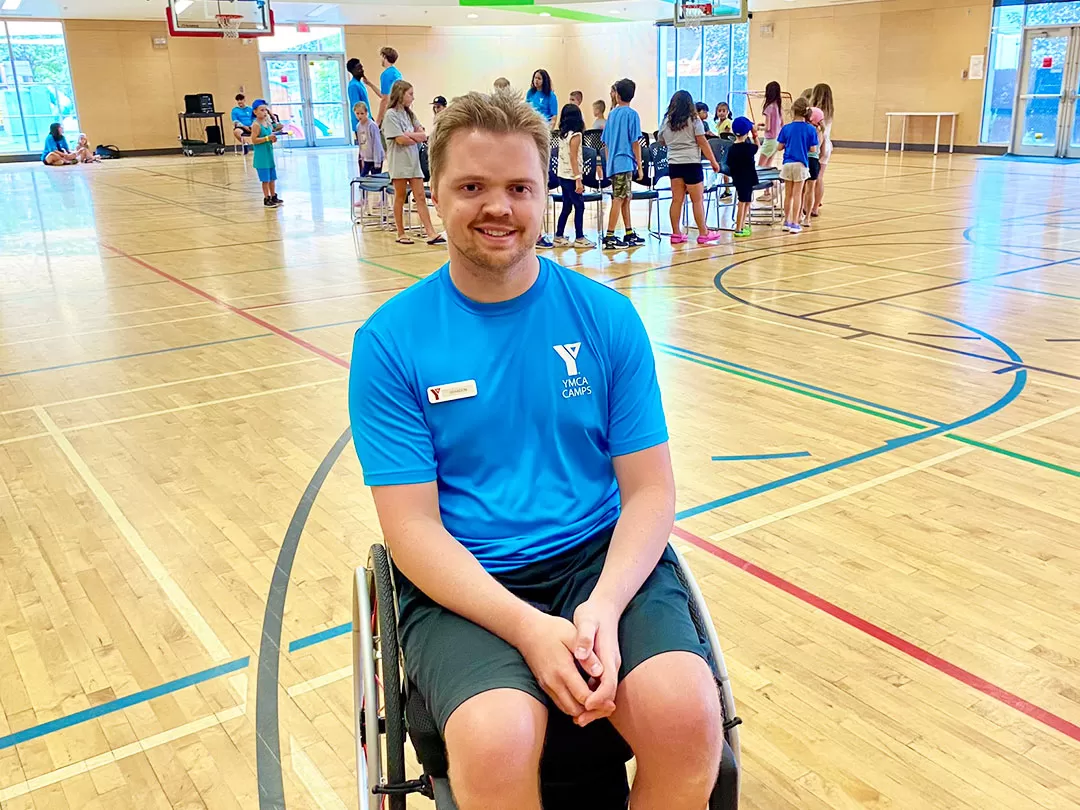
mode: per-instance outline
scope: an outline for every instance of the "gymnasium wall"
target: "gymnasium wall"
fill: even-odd
[[[430,118],[429,101],[438,94],[449,99],[474,89],[490,90],[495,79],[504,75],[516,89],[527,90],[533,71],[542,67],[550,72],[560,105],[565,103],[571,90],[582,90],[586,101],[587,124],[591,123],[588,106],[595,99],[609,100],[609,88],[615,80],[627,75],[638,83],[636,106],[647,129],[655,129],[657,81],[656,70],[656,32],[651,22],[620,24],[618,36],[599,37],[600,25],[536,25],[507,27],[487,26],[434,28],[346,26],[346,44],[348,56],[360,58],[368,75],[377,82],[380,48],[389,44],[399,52],[398,67],[415,88],[418,114],[426,121]]]
[[[959,111],[957,144],[977,145],[984,81],[961,79],[961,74],[968,66],[970,55],[986,53],[992,9],[990,2],[973,3],[969,0],[889,0],[885,1],[755,13],[751,22],[749,84],[761,90],[769,80],[776,80],[795,97],[819,80],[831,84],[837,108],[832,136],[839,141],[881,142],[885,138],[885,111]],[[908,129],[909,142],[933,142],[934,119],[911,119]],[[762,26],[772,25],[771,37],[763,35]],[[947,123],[943,121],[943,139],[948,140]],[[898,138],[898,120],[893,127],[893,138]]]
[[[167,49],[153,49],[152,38],[167,36],[166,23],[107,20],[66,20],[65,29],[70,66],[81,126],[93,143],[117,144],[122,150],[178,147],[177,113],[183,110],[183,96],[190,93],[213,92],[217,109],[227,113],[234,106],[233,98],[242,85],[252,100],[262,90],[258,46],[207,38],[169,38]]]

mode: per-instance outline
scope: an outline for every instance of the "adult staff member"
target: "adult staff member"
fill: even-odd
[[[538,113],[553,126],[559,111],[557,99],[553,91],[552,83],[549,73],[544,69],[539,69],[534,72],[525,100]]]
[[[674,514],[674,486],[663,411],[649,339],[632,303],[617,292],[535,254],[545,209],[550,132],[530,106],[507,94],[472,94],[455,100],[441,115],[430,142],[432,196],[446,229],[450,262],[381,307],[355,335],[349,391],[354,442],[399,574],[400,624],[408,675],[420,690],[446,739],[451,782],[460,810],[540,810],[539,765],[549,712],[564,712],[579,725],[610,721],[632,747],[638,767],[630,802],[634,810],[703,810],[718,772],[723,733],[717,689],[668,545]]]
[[[254,117],[253,107],[246,105],[245,95],[241,93],[235,96],[236,106],[232,109],[230,117],[233,124],[234,137],[237,143],[241,143],[243,138],[251,135],[251,128]],[[245,146],[244,152],[247,153],[247,147]]]
[[[77,156],[71,151],[63,133],[63,129],[60,123],[52,123],[50,127],[50,132],[45,141],[42,156],[42,162],[49,166],[67,165],[77,163]]]
[[[365,76],[364,81],[372,91],[381,100],[375,122],[381,127],[389,102],[390,95],[395,82],[403,79],[402,72],[395,66],[398,59],[398,53],[393,47],[383,47],[380,51],[380,58],[383,69],[378,88]]]

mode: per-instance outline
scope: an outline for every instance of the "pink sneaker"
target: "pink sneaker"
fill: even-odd
[[[705,234],[698,236],[697,241],[698,245],[711,245],[717,243],[722,238],[723,234],[718,231],[710,231]]]
[[[671,244],[685,244],[688,240],[688,236],[685,234],[672,234],[670,238]]]

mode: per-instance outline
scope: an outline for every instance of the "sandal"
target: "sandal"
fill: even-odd
[[[431,239],[427,240],[427,245],[432,246],[442,245],[446,243],[446,240],[441,234]]]
[[[414,240],[407,236],[403,236],[396,239],[396,243],[403,245],[411,245],[415,244]]]

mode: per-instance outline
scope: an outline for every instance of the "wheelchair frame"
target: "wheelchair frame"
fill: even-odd
[[[375,556],[381,553],[389,563],[389,552],[380,544],[374,544],[369,554],[368,565],[355,568],[352,601],[352,653],[354,704],[353,715],[356,753],[358,810],[381,810],[384,796],[391,796],[390,810],[403,810],[405,795],[419,793],[435,801],[437,810],[443,810],[439,802],[449,798],[449,786],[439,779],[405,780],[401,762],[401,780],[390,785],[384,765],[381,735],[389,732],[385,712],[385,691],[378,682],[377,670],[380,660],[384,666],[382,639],[375,633],[378,617]],[[719,786],[710,800],[709,810],[737,810],[741,776],[741,756],[738,727],[742,721],[736,715],[733,694],[720,643],[704,597],[682,554],[673,547],[678,563],[678,575],[689,592],[692,617],[699,630],[703,630],[712,653],[713,671],[720,694],[726,743],[734,757],[735,769],[734,802],[721,806],[716,802]],[[404,680],[399,644],[396,638],[389,646],[398,659],[396,671],[400,680]],[[401,703],[401,737],[408,743],[408,734],[405,728],[405,705]],[[395,634],[397,629],[395,598],[393,607]],[[367,711],[369,695],[376,711]]]

